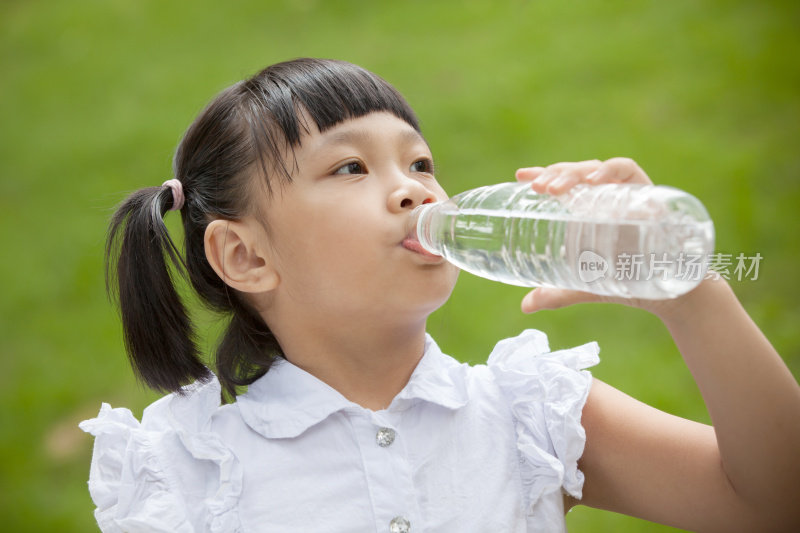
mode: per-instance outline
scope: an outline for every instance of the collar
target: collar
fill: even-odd
[[[278,359],[266,374],[250,385],[247,392],[236,399],[244,421],[255,431],[268,438],[290,438],[298,436],[314,425],[320,423],[332,414],[343,410],[364,411],[368,410],[348,400],[333,388],[285,359]],[[438,346],[430,336],[426,335],[425,351],[407,384],[394,399],[386,411],[402,411],[421,401],[430,403],[450,409],[458,409],[468,402],[465,381],[467,366],[442,353]]]

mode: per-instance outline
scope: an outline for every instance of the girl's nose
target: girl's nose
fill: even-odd
[[[436,199],[435,195],[422,184],[414,179],[406,178],[394,188],[390,194],[388,200],[388,207],[391,212],[399,213],[408,210],[412,210],[422,204],[434,202]]]

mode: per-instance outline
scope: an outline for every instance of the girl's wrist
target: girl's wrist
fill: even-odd
[[[712,275],[705,279],[692,290],[685,294],[673,299],[649,302],[641,307],[659,317],[667,325],[676,325],[691,320],[695,320],[698,314],[712,313],[722,299],[733,294],[731,288],[725,279],[717,275]]]

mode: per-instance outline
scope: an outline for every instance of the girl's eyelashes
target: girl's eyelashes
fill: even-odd
[[[352,161],[347,163],[335,170],[333,174],[345,175],[350,174],[366,174],[366,168],[361,162],[357,161]]]
[[[428,158],[424,158],[414,162],[411,166],[411,171],[416,172],[434,174],[434,165],[432,160]]]
[[[366,166],[362,161],[350,161],[335,169],[332,174],[337,175],[359,175],[368,173]],[[429,158],[423,158],[414,162],[409,168],[411,172],[420,173],[434,174],[434,166],[433,161]]]

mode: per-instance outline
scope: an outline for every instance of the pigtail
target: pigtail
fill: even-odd
[[[121,314],[126,350],[135,373],[148,387],[165,392],[179,391],[181,386],[196,379],[207,380],[211,373],[201,362],[194,332],[186,309],[173,283],[174,274],[185,275],[185,268],[179,253],[164,224],[163,217],[173,200],[170,188],[161,186],[143,189],[132,194],[115,212],[110,225],[106,248],[106,288],[112,299],[117,299]]]

